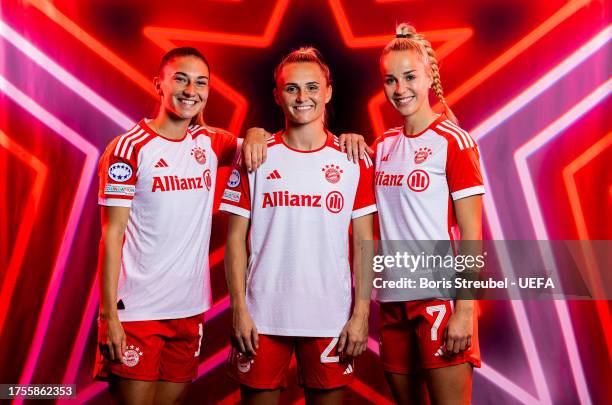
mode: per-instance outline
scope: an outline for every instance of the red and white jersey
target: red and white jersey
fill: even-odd
[[[485,193],[480,167],[478,147],[467,132],[440,115],[428,128],[417,135],[405,135],[402,127],[388,130],[374,142],[375,158],[375,186],[382,240],[453,240],[452,228],[457,223],[452,201],[471,196]]]
[[[246,281],[246,299],[249,311],[260,333],[274,335],[314,337],[333,337],[339,335],[348,318],[351,304],[351,275],[349,263],[349,227],[351,220],[376,211],[373,187],[373,166],[369,156],[357,164],[347,160],[345,153],[341,152],[336,138],[330,132],[325,146],[317,150],[306,152],[293,149],[284,143],[281,134],[277,133],[268,140],[267,160],[256,172],[246,173],[242,165],[238,165],[229,178],[220,209],[250,219],[249,257]]]
[[[453,201],[470,196],[484,193],[477,145],[467,132],[441,116],[420,134],[406,135],[401,127],[388,130],[375,141],[375,189],[379,213],[380,235],[382,241],[415,241],[414,243],[386,244],[382,246],[384,255],[395,255],[398,249],[407,250],[417,255],[424,251],[428,254],[434,254],[431,243],[424,243],[420,241],[454,240],[453,229],[456,223]],[[436,288],[402,289],[385,288],[377,290],[377,299],[382,302],[405,301],[444,298],[443,294]],[[382,273],[383,279],[400,280],[406,269],[390,268]],[[418,276],[432,280],[437,279],[432,270],[421,269]],[[450,244],[448,254],[452,254]],[[439,272],[437,277],[445,275]],[[439,255],[444,253],[434,252]]]
[[[153,320],[189,317],[203,312],[210,307],[211,298],[208,260],[215,182],[218,166],[232,165],[238,146],[238,139],[228,134],[221,134],[200,126],[191,127],[182,140],[172,140],[157,134],[142,120],[128,132],[115,138],[106,149],[99,162],[100,187],[98,201],[100,205],[131,208],[123,244],[118,296],[120,321]]]

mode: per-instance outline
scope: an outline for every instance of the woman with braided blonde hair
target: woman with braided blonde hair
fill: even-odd
[[[384,91],[389,102],[404,120],[402,126],[388,130],[375,141],[375,189],[379,216],[381,240],[426,241],[454,241],[458,226],[462,241],[480,241],[482,237],[482,195],[484,191],[477,146],[468,133],[457,125],[457,120],[444,99],[437,59],[430,43],[410,25],[402,24],[397,27],[396,38],[390,41],[383,50],[380,60]],[[480,366],[480,359],[474,301],[463,299],[454,301],[427,290],[422,290],[410,297],[398,296],[397,292],[381,289],[377,295],[381,310],[380,342],[383,365],[395,399],[399,404],[426,402],[445,404],[469,404],[471,396],[472,368]],[[443,114],[436,114],[431,107],[429,98],[430,88],[445,109]],[[466,254],[462,244],[461,254]]]

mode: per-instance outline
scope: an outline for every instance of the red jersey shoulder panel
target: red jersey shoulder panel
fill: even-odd
[[[231,133],[227,131],[217,129],[213,129],[199,125],[195,125],[188,127],[191,133],[192,139],[196,139],[200,136],[206,136],[210,138],[211,148],[217,157],[219,166],[230,166],[234,163],[236,152],[238,148],[238,138]]]
[[[432,130],[444,138],[449,142],[449,146],[451,145],[456,146],[459,150],[463,150],[476,147],[476,143],[466,130],[463,129],[449,120],[443,120],[432,127]]]

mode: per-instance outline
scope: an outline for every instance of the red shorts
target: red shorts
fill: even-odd
[[[115,363],[102,356],[98,347],[94,375],[97,379],[108,379],[111,375],[136,380],[150,381],[191,382],[197,375],[204,320],[203,313],[189,318],[122,322],[126,337],[127,349],[121,363]]]
[[[228,360],[228,367],[229,375],[241,384],[255,389],[275,389],[287,387],[287,376],[289,371],[292,355],[295,349],[297,363],[299,384],[303,387],[317,389],[330,389],[342,387],[351,383],[354,377],[353,359],[344,359],[337,355],[337,346],[338,338],[275,336],[259,334],[259,348],[255,357],[250,357],[239,352],[236,348],[232,347]]]
[[[454,307],[452,301],[444,300],[427,300],[423,301],[395,302],[380,303],[381,313],[380,342],[380,352],[384,370],[392,373],[405,374],[415,373],[423,369],[431,369],[460,364],[468,362],[477,368],[481,365],[477,328],[477,322],[474,322],[474,329],[471,341],[471,348],[457,354],[451,353],[446,353],[444,342],[444,332]]]

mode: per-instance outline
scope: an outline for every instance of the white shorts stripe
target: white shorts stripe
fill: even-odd
[[[141,137],[137,139],[132,141],[127,153],[126,159],[130,159],[131,155],[136,144],[137,144],[149,137],[148,133],[144,133]]]
[[[465,149],[461,137],[456,133],[452,130],[446,128],[441,125],[438,125],[436,128],[454,137],[458,144],[460,149],[461,150]]]
[[[139,125],[135,125],[132,129],[120,137],[119,141],[117,142],[116,147],[114,153],[115,156],[119,156],[119,152],[125,140],[140,128]]]

